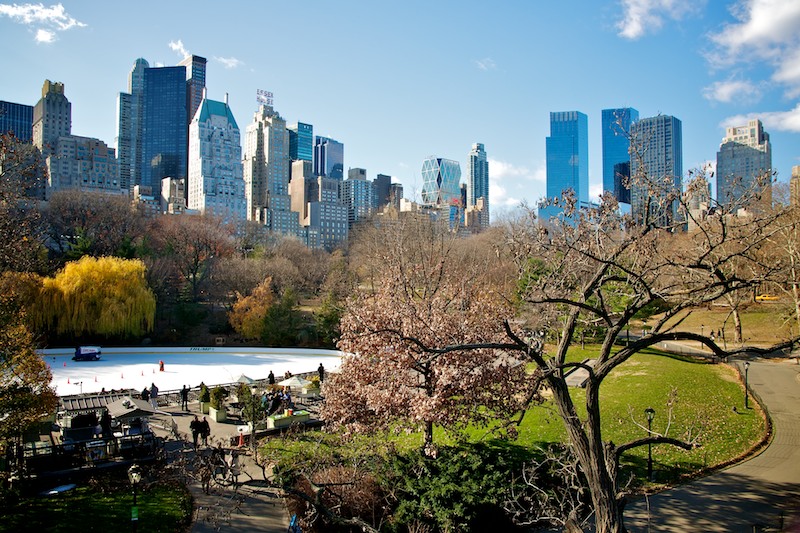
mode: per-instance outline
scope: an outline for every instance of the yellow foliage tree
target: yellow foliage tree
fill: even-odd
[[[95,258],[86,256],[77,261],[68,263],[54,278],[45,278],[39,299],[34,306],[33,316],[35,325],[58,334],[117,336],[139,336],[153,329],[156,304],[155,298],[145,279],[145,266],[141,261],[109,257]]]
[[[272,278],[268,277],[258,285],[249,296],[243,296],[237,293],[238,298],[229,314],[229,321],[236,332],[246,338],[260,338],[263,327],[265,317],[275,298],[272,288]]]

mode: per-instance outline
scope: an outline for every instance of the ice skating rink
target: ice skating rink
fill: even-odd
[[[340,365],[342,353],[337,351],[316,349],[198,347],[102,348],[102,355],[99,361],[73,362],[74,348],[40,350],[40,354],[51,368],[53,378],[51,384],[60,396],[114,389],[131,389],[140,390],[155,383],[161,391],[181,389],[185,385],[191,388],[199,385],[201,381],[208,385],[236,382],[242,374],[253,379],[266,379],[271,369],[279,382],[287,371],[296,374],[316,371],[320,363],[329,371],[337,371]],[[159,362],[164,361],[164,371],[159,370]]]

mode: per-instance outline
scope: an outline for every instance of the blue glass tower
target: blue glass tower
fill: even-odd
[[[489,200],[489,167],[483,143],[474,143],[468,157],[467,200],[466,207],[476,207],[478,199],[483,198],[484,200],[483,205],[486,212],[484,219],[488,226]]]
[[[314,150],[313,147],[313,125],[299,122],[287,127],[289,134],[289,154],[292,161],[302,160],[312,162]]]
[[[667,197],[680,193],[682,184],[682,125],[680,120],[672,116],[660,115],[639,120],[631,126],[631,213],[637,223],[655,223],[661,225],[670,225],[678,221],[678,205],[677,198],[667,205]],[[649,213],[650,219],[645,221],[645,213]]]
[[[152,191],[160,191],[162,177],[187,178],[187,157],[188,137],[186,95],[186,68],[182,66],[170,67],[150,68],[144,69],[142,123],[142,141],[141,184],[152,187]]]
[[[612,192],[617,201],[630,204],[630,189],[623,184],[629,179],[630,158],[630,132],[631,124],[639,119],[638,110],[631,108],[602,109],[602,152],[603,174],[603,190]],[[623,173],[627,168],[627,173]]]
[[[431,156],[423,162],[422,171],[423,186],[422,191],[422,203],[427,206],[447,206],[455,203],[460,204],[461,198],[460,181],[461,175],[460,164],[456,161]]]
[[[588,156],[588,116],[578,111],[550,112],[550,136],[546,138],[546,192],[547,198],[560,198],[564,190],[573,189],[580,205],[588,205],[589,197]],[[551,206],[540,210],[540,218],[546,220],[560,213],[561,209]]]
[[[33,118],[34,110],[33,106],[3,101],[0,101],[0,134],[13,133],[18,140],[28,143],[32,141],[32,136]]]
[[[333,139],[324,137],[316,137],[314,149],[314,173],[319,176],[323,176],[338,180],[342,180],[344,175],[343,154],[343,144]]]

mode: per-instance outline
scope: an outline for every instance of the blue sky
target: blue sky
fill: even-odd
[[[737,125],[753,115],[762,119],[773,143],[773,165],[781,181],[788,181],[793,165],[800,165],[800,7],[798,0],[705,1],[701,0],[541,1],[531,0],[476,2],[470,0],[382,2],[341,0],[337,2],[209,1],[139,1],[131,3],[85,0],[48,4],[0,4],[0,99],[32,105],[38,100],[44,79],[63,82],[72,105],[74,134],[97,137],[114,146],[116,94],[127,89],[127,76],[136,58],[143,57],[153,66],[177,64],[185,51],[206,57],[208,98],[223,100],[226,92],[241,130],[253,119],[257,88],[274,92],[274,106],[288,122],[311,122],[315,134],[333,137],[345,144],[345,167],[364,167],[371,179],[378,173],[390,174],[405,187],[406,196],[419,195],[421,161],[430,155],[459,160],[465,175],[467,155],[473,142],[483,142],[490,160],[490,196],[494,215],[523,200],[534,203],[545,191],[545,139],[549,132],[549,111],[580,110],[589,116],[591,193],[596,198],[601,181],[600,112],[605,108],[632,106],[644,117],[667,113],[683,120],[684,171],[714,159],[726,125]]]

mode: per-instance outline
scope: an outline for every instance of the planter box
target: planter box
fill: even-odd
[[[274,429],[288,427],[295,423],[302,423],[308,421],[310,418],[310,414],[306,411],[296,411],[291,416],[279,415],[274,415],[267,417],[267,429]]]
[[[217,409],[209,407],[209,417],[217,423],[227,421],[227,416],[225,408]]]
[[[209,414],[209,412],[210,406],[208,402],[200,402],[200,409],[202,414]]]

